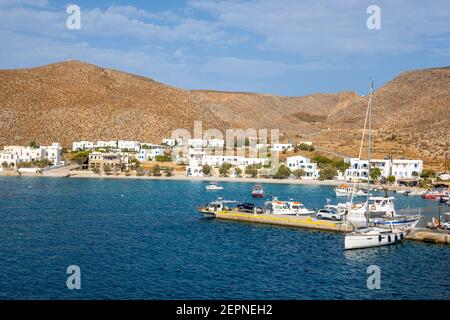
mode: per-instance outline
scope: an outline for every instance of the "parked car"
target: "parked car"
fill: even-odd
[[[242,212],[249,212],[253,213],[255,209],[256,208],[257,212],[261,211],[259,210],[261,209],[255,206],[255,205],[251,203],[242,203],[237,206],[238,210]]]
[[[320,209],[317,213],[316,215],[317,219],[327,219],[336,221],[337,220],[342,220],[342,217],[343,213],[340,213],[335,210],[331,209]]]

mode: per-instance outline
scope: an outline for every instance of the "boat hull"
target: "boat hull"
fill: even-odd
[[[404,240],[405,236],[404,232],[397,231],[393,231],[387,234],[366,234],[352,233],[345,236],[345,250],[359,249],[377,247],[391,245],[396,244]]]
[[[263,198],[264,196],[264,194],[252,194],[252,198]]]

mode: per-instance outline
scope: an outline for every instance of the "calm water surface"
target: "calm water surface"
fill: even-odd
[[[0,298],[5,299],[407,299],[450,299],[450,284],[447,277],[450,264],[450,247],[408,241],[396,246],[347,252],[343,251],[343,236],[339,234],[270,226],[203,219],[196,213],[195,207],[221,196],[250,202],[251,183],[222,183],[226,190],[205,192],[205,182],[187,182],[165,181],[3,177],[0,181]],[[324,205],[327,197],[335,200],[332,187],[266,184],[266,193],[288,198],[301,199],[307,207],[317,209]],[[398,195],[396,204],[399,209],[421,208],[423,214],[429,216],[436,212],[436,203],[416,197]],[[68,290],[66,286],[66,267],[73,264],[81,266],[81,290]],[[382,273],[380,290],[368,290],[366,269],[370,265],[379,265]]]

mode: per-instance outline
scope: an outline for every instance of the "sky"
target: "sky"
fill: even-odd
[[[398,0],[382,1],[348,0],[332,1],[310,0],[256,0],[248,1],[236,0],[140,1],[104,0],[98,1],[0,0],[0,69],[8,69],[34,67],[70,59],[75,59],[148,77],[160,82],[185,89],[209,89],[229,91],[245,91],[293,96],[307,95],[318,92],[331,93],[342,91],[355,91],[361,94],[367,94],[370,76],[374,78],[375,86],[379,87],[400,73],[409,70],[450,65],[450,2],[446,0]],[[68,29],[66,23],[70,15],[65,11],[70,4],[80,6],[80,29]],[[366,11],[371,4],[380,8],[380,29],[369,29],[366,22],[374,13]]]

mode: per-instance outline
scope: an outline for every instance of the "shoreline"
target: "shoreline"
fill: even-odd
[[[32,174],[22,174],[21,177],[36,177],[57,178],[96,179],[121,179],[144,180],[176,181],[209,182],[218,182],[216,183],[224,182],[253,183],[276,184],[318,185],[329,186],[337,186],[343,183],[348,183],[343,180],[324,180],[324,181],[308,179],[283,179],[261,178],[249,178],[241,177],[243,178],[231,177],[190,177],[182,175],[176,175],[169,177],[163,176],[141,176],[109,175],[99,175],[88,172],[79,172],[73,173],[66,173],[62,174],[54,173],[46,173],[38,175]],[[6,175],[0,173],[0,176],[9,177],[17,177],[20,175]]]

